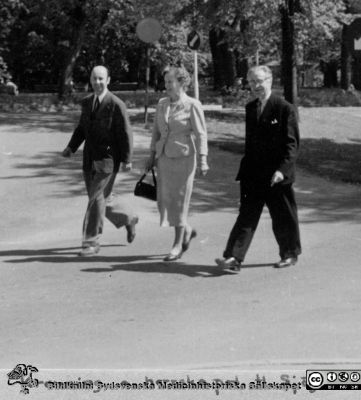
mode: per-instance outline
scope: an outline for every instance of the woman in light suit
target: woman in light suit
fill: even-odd
[[[187,217],[197,163],[197,153],[199,157],[200,169],[203,176],[208,172],[207,158],[208,149],[207,142],[207,133],[204,115],[201,104],[198,100],[190,97],[185,92],[190,82],[189,73],[183,68],[172,67],[165,72],[165,84],[167,97],[160,99],[156,112],[150,149],[151,153],[146,163],[147,171],[156,164],[158,173],[157,198],[161,226],[175,226],[175,239],[170,253],[165,257],[163,261],[173,261],[179,259],[188,248],[191,240],[197,235],[196,231],[188,224]]]

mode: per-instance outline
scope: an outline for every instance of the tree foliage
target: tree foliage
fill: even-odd
[[[162,36],[159,42],[150,45],[153,75],[156,76],[162,66],[172,63],[185,64],[191,69],[191,53],[185,44],[188,30],[196,28],[205,40],[201,50],[211,52],[216,86],[232,86],[237,76],[244,76],[248,65],[258,62],[264,63],[282,60],[282,31],[280,7],[287,5],[290,0],[83,0],[0,0],[0,75],[8,68],[22,88],[32,88],[38,83],[48,83],[59,84],[61,94],[72,78],[79,82],[87,80],[92,66],[99,62],[107,64],[112,69],[112,80],[142,81],[144,74],[146,47],[136,36],[136,24],[144,17],[156,17],[162,25]],[[351,9],[361,12],[361,7],[358,0],[294,0],[297,9],[293,21],[295,25],[294,41],[298,64],[324,62],[329,63],[340,56],[341,37],[342,27],[350,22],[350,16],[346,11]]]

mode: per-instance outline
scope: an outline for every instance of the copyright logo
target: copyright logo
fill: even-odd
[[[359,381],[361,376],[360,377],[360,373],[356,372],[352,372],[350,375],[350,378],[352,382],[355,382]]]
[[[313,387],[314,388],[318,388],[322,386],[323,382],[323,377],[321,373],[317,372],[313,372],[308,375],[307,379],[309,386]]]
[[[327,380],[330,382],[335,382],[337,378],[337,374],[334,372],[329,372],[327,375]]]
[[[342,382],[346,382],[348,380],[349,376],[350,375],[346,372],[343,371],[339,373],[338,376],[339,380]]]

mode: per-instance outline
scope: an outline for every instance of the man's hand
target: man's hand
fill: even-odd
[[[132,163],[121,163],[121,168],[123,172],[127,172],[131,171],[132,167]]]
[[[67,158],[71,157],[72,153],[72,150],[67,146],[62,152],[62,156]]]
[[[280,182],[284,180],[284,176],[282,172],[278,171],[276,171],[273,175],[271,179],[271,187]]]

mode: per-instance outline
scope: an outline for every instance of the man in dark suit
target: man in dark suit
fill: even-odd
[[[245,151],[236,180],[240,181],[241,191],[241,204],[238,217],[229,237],[222,259],[216,259],[216,263],[224,268],[235,270],[239,270],[251,242],[259,221],[264,205],[268,207],[272,221],[272,228],[279,247],[280,261],[274,265],[278,268],[287,267],[295,264],[301,249],[297,209],[294,192],[292,186],[295,179],[295,164],[299,147],[299,132],[296,114],[292,105],[272,93],[272,72],[267,66],[257,66],[249,70],[248,77],[248,82],[256,99],[246,105],[246,128]]]
[[[116,176],[121,164],[123,171],[129,171],[131,167],[131,162],[133,143],[133,138],[125,104],[107,89],[110,79],[108,70],[103,66],[95,66],[92,71],[90,79],[94,94],[85,98],[82,102],[82,110],[79,123],[73,134],[69,143],[62,153],[64,157],[71,157],[85,140],[83,155],[83,173],[89,200],[83,224],[83,232],[81,256],[90,256],[98,253],[100,248],[99,239],[103,229],[104,215],[117,227],[126,226],[128,242],[132,242],[135,236],[135,225],[138,221],[138,217],[124,212],[113,202],[109,202]]]

